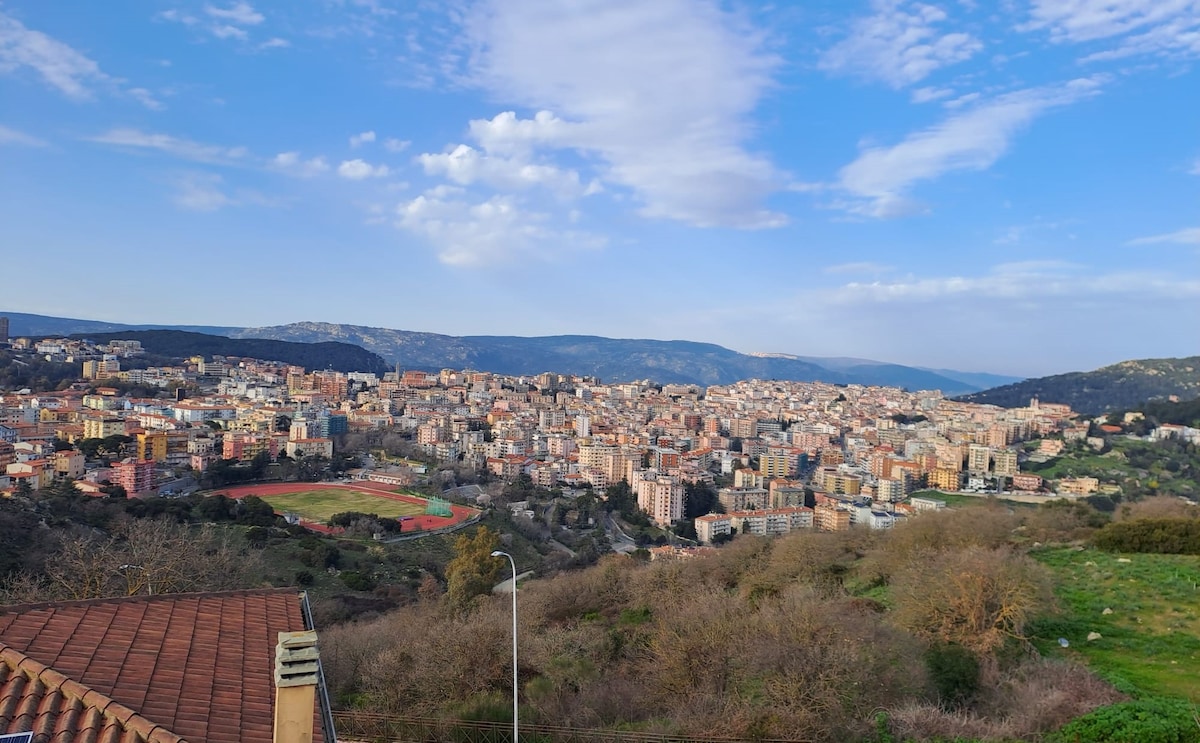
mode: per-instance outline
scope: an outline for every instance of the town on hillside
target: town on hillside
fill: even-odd
[[[1016,409],[952,401],[937,391],[760,380],[710,387],[601,380],[548,372],[524,378],[448,368],[436,373],[400,369],[384,374],[313,370],[259,359],[194,357],[166,367],[137,363],[144,354],[137,340],[100,343],[60,339],[0,338],[19,361],[82,366],[82,379],[62,379],[50,390],[12,389],[0,395],[0,493],[33,492],[68,478],[84,493],[170,496],[195,492],[202,484],[254,479],[271,466],[318,477],[360,478],[392,486],[410,485],[425,472],[419,462],[371,456],[359,434],[384,432],[408,442],[408,450],[427,463],[570,495],[626,488],[639,516],[686,538],[667,547],[719,544],[737,533],[776,535],[797,529],[842,530],[857,524],[884,530],[922,510],[944,508],[948,496],[995,496],[1024,501],[1120,495],[1128,483],[1053,466],[1067,449],[1103,454],[1122,427],[1103,420],[1082,420],[1064,405],[1037,402]],[[1200,432],[1190,427],[1162,425],[1130,438],[1197,440]],[[686,502],[697,488],[716,494],[704,504]],[[607,524],[618,547],[625,534]],[[507,506],[533,515],[523,500]],[[485,502],[489,494],[479,488],[470,497]]]

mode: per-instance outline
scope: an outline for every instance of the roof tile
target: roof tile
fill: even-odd
[[[0,733],[34,730],[36,743],[76,743],[110,741],[163,743],[244,741],[266,743],[272,739],[274,691],[273,660],[277,632],[306,629],[298,592],[290,588],[215,593],[132,597],[0,607]],[[318,715],[313,728],[320,732]]]

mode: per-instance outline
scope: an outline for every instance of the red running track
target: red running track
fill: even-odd
[[[350,491],[364,491],[377,496],[418,505],[425,505],[426,500],[388,490],[388,486],[368,481],[361,481],[352,485],[333,483],[279,483],[247,485],[220,489],[218,492],[235,499],[253,495],[260,497],[329,489],[342,489]],[[450,505],[453,516],[449,517],[426,515],[417,515],[403,521],[404,526],[403,533],[409,533],[418,527],[424,531],[450,526],[467,520],[475,514],[475,510],[462,506]],[[304,520],[303,525],[316,531],[327,533],[336,533],[342,531],[320,523]]]

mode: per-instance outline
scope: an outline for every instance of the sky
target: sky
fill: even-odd
[[[1200,0],[1054,0],[717,3],[703,0],[425,0],[193,1],[0,0],[0,310],[135,323],[260,326],[312,320],[462,335],[585,334],[714,342],[739,351],[861,357],[915,365],[1031,376],[1091,368],[1129,358],[1197,355],[1200,347]]]

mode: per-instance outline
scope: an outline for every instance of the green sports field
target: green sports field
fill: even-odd
[[[262,496],[278,513],[295,513],[309,520],[325,523],[335,514],[351,511],[376,514],[381,517],[392,518],[403,516],[417,516],[425,513],[425,503],[413,503],[391,499],[361,491],[338,489],[316,489],[302,492]]]

